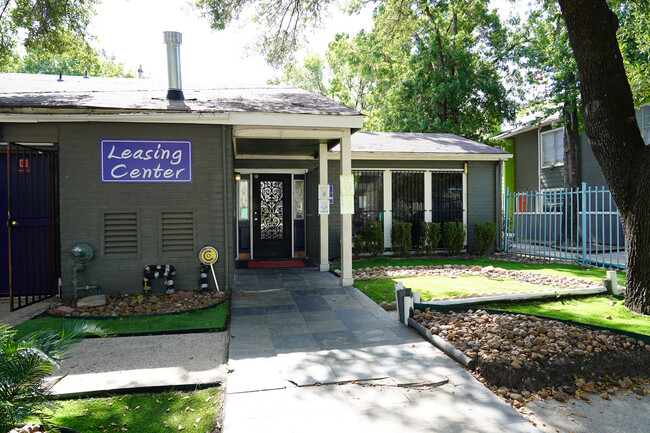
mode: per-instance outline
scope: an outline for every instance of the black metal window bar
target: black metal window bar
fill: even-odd
[[[424,191],[424,171],[392,171],[392,222],[407,222],[412,224],[412,244],[413,248],[419,247],[421,243],[421,224],[424,220],[424,200],[425,196]]]
[[[353,170],[352,173],[354,177],[355,187],[355,192],[354,196],[355,204],[355,212],[353,216],[353,236],[363,235],[366,222],[379,222],[383,221],[384,204],[383,203],[383,171],[375,170]]]
[[[56,181],[57,155],[55,151],[38,149],[10,143],[7,147],[7,183],[9,266],[8,278],[11,311],[31,304],[54,295],[56,290],[58,262],[55,252],[59,249],[57,227],[57,204],[55,198],[58,194]]]
[[[441,223],[450,222],[463,222],[463,173],[459,172],[432,172],[432,221]]]

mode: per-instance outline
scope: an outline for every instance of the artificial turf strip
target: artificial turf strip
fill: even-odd
[[[548,275],[561,276],[573,278],[583,279],[599,283],[606,277],[604,269],[592,268],[583,266],[560,263],[531,264],[508,261],[491,260],[487,258],[453,259],[438,258],[432,259],[411,258],[405,259],[386,257],[378,257],[369,259],[353,262],[353,269],[360,269],[387,266],[435,266],[448,264],[457,265],[476,266],[474,265],[499,267],[509,270],[513,270],[538,273]],[[626,276],[624,272],[617,272],[618,282],[619,285],[624,285],[626,280]],[[339,265],[333,269],[341,268]]]
[[[93,398],[69,400],[58,400],[54,402],[52,418],[47,420],[50,425],[63,426],[84,433],[99,432],[103,433],[116,432],[155,433],[170,431],[210,432],[214,430],[219,413],[221,394],[221,388],[209,388],[188,392],[179,392],[149,393],[122,395],[103,398]]]
[[[146,316],[126,316],[118,318],[95,320],[105,331],[109,335],[126,335],[156,333],[172,333],[176,331],[197,330],[212,330],[217,331],[225,328],[229,309],[229,302],[225,301],[214,307],[202,309],[180,314],[166,314]],[[92,317],[67,318],[59,317],[44,317],[26,321],[14,327],[17,331],[17,338],[44,329],[61,330],[66,321],[83,319],[93,321]]]
[[[593,325],[650,336],[650,316],[645,316],[631,312],[623,305],[624,298],[620,296],[605,295],[546,302],[530,302],[518,304],[485,304],[485,308],[529,314],[546,317],[572,321],[585,324]],[[611,302],[615,302],[614,306],[610,306]],[[611,315],[611,319],[606,318]]]
[[[457,296],[464,294],[502,292],[525,292],[536,291],[541,289],[552,290],[557,290],[549,286],[541,286],[523,283],[512,280],[495,280],[480,276],[463,275],[455,278],[443,276],[402,277],[393,279],[355,281],[354,286],[360,290],[374,301],[378,303],[384,301],[389,303],[395,300],[394,281],[402,281],[404,286],[420,293],[421,299],[426,300],[438,298]]]

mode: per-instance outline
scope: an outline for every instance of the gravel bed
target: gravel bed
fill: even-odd
[[[642,396],[650,393],[650,382],[647,377],[650,372],[650,347],[641,340],[608,331],[566,323],[561,321],[516,314],[492,314],[481,310],[461,312],[450,311],[443,312],[427,309],[423,311],[415,310],[413,317],[434,333],[450,342],[469,357],[476,360],[475,374],[487,385],[516,406],[521,405],[533,398],[554,398],[559,401],[565,401],[573,397],[587,400],[598,394],[603,400],[622,390]]]
[[[71,316],[92,317],[146,315],[151,314],[174,313],[193,310],[208,307],[216,304],[228,297],[227,293],[212,290],[203,292],[193,291],[178,292],[173,294],[127,295],[106,295],[106,305],[91,307],[77,307],[76,302],[72,300],[67,300],[60,304],[75,309],[70,314]],[[55,315],[62,314],[56,311],[58,305],[49,309],[48,313]]]

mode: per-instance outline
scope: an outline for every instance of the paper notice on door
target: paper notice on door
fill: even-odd
[[[329,198],[330,185],[319,185],[318,190],[318,199],[321,200],[328,200]]]

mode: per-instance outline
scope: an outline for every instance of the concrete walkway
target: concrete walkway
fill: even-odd
[[[309,270],[285,269],[273,270],[237,270],[231,305],[231,337],[224,426],[224,433],[263,432],[305,432],[363,431],[456,432],[534,432],[538,431],[510,406],[496,397],[461,367],[391,316],[354,287],[341,288],[333,275]]]

